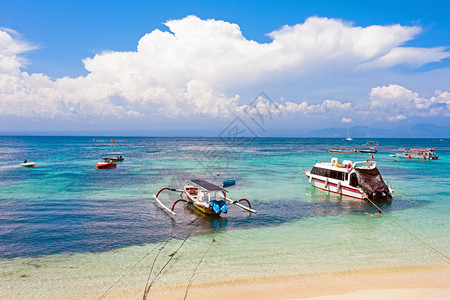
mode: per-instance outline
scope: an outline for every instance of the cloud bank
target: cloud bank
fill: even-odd
[[[312,73],[325,74],[330,70],[362,74],[371,70],[402,65],[416,68],[432,62],[438,62],[450,56],[450,52],[443,47],[433,48],[405,47],[405,43],[414,39],[421,31],[421,27],[396,25],[360,27],[338,19],[311,17],[301,24],[283,27],[268,34],[272,41],[268,43],[259,43],[245,38],[237,24],[212,19],[202,20],[195,16],[188,16],[182,19],[166,21],[167,31],[155,30],[145,35],[139,40],[136,51],[123,52],[113,51],[104,52],[83,60],[84,65],[89,74],[77,78],[65,77],[54,80],[44,74],[29,74],[23,70],[26,62],[20,55],[35,48],[28,43],[20,41],[11,30],[0,29],[0,116],[12,116],[68,119],[82,117],[102,117],[129,118],[160,116],[188,116],[194,114],[226,118],[244,108],[238,92],[230,93],[237,86],[253,84],[281,74],[293,74],[297,76],[308,76]],[[413,115],[449,115],[449,93],[439,91],[430,99],[422,98],[414,92],[397,85],[374,87],[367,105],[374,109],[390,110],[388,119],[395,121]],[[349,101],[326,99],[322,103],[310,104],[306,101],[281,103],[281,108],[288,113],[312,114],[316,113],[339,112],[344,117],[348,111],[356,107]]]

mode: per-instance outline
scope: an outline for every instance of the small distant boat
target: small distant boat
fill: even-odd
[[[119,161],[123,161],[125,159],[122,157],[122,153],[109,153],[107,154],[112,156],[110,157],[102,157],[102,159],[108,162],[111,161],[115,162]]]
[[[33,162],[26,162],[19,164],[24,167],[30,168],[35,167],[36,164]]]
[[[348,129],[348,133],[347,138],[343,139],[346,141],[352,141],[354,140],[350,137],[349,132],[349,127]]]
[[[368,146],[372,146],[379,145],[377,141],[366,141],[366,145]]]
[[[227,213],[228,209],[226,205],[226,201],[239,207],[251,213],[256,213],[256,211],[251,208],[250,202],[246,199],[233,200],[226,197],[227,190],[212,183],[205,180],[193,179],[186,183],[183,189],[172,188],[166,187],[161,189],[154,197],[158,204],[164,209],[174,215],[176,215],[174,208],[178,202],[185,202],[199,211],[207,215],[219,216],[222,213]],[[178,194],[181,192],[180,198],[186,196],[187,199],[181,198],[174,202],[171,208],[168,207],[163,204],[158,197],[163,190],[175,192]],[[246,202],[248,206],[244,206],[239,202]],[[224,199],[219,201],[218,197]]]
[[[223,181],[223,187],[226,187],[231,186],[236,184],[236,179],[232,178],[234,179],[228,179]]]
[[[357,149],[353,147],[339,147],[339,149],[329,149],[329,152],[334,153],[356,153],[357,151]]]
[[[436,154],[434,148],[418,149],[405,148],[401,153],[397,153],[396,156],[400,158],[416,159],[425,160],[436,160],[440,157]]]
[[[96,164],[97,169],[106,169],[115,168],[117,166],[116,163],[113,162],[105,163],[100,162]]]
[[[358,152],[363,153],[377,153],[378,151],[376,149],[372,148],[370,149],[358,149]]]
[[[316,163],[310,171],[305,171],[305,175],[308,177],[309,181],[315,188],[342,195],[363,200],[367,199],[376,200],[388,200],[392,198],[393,190],[387,186],[383,180],[381,175],[377,168],[377,162],[373,161],[366,161],[353,163],[349,160],[345,160],[340,163],[338,158],[332,158],[330,162],[324,162]]]

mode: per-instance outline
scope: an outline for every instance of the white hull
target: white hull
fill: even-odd
[[[35,167],[35,163],[33,162],[29,162],[31,163],[22,163],[21,166],[31,168],[31,167]]]
[[[366,199],[367,195],[358,188],[357,187],[353,187],[349,185],[342,181],[336,179],[328,178],[321,176],[317,176],[313,175],[312,177],[308,170],[305,174],[314,187],[322,190],[358,199]]]

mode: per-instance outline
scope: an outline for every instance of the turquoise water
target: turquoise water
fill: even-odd
[[[313,188],[301,171],[311,168],[316,161],[330,161],[332,156],[354,161],[367,159],[368,154],[329,154],[327,149],[345,145],[360,146],[366,142],[361,138],[348,143],[338,139],[304,139],[258,138],[248,144],[236,143],[229,145],[219,138],[138,138],[116,137],[114,142],[108,138],[76,137],[0,137],[0,278],[8,284],[0,286],[0,296],[11,296],[25,284],[44,296],[61,296],[73,289],[101,295],[114,281],[130,269],[132,274],[121,280],[122,288],[143,288],[157,250],[151,253],[139,265],[133,266],[152,249],[170,238],[154,268],[161,268],[186,235],[192,235],[161,276],[160,282],[186,283],[196,264],[186,262],[199,261],[214,237],[216,241],[196,274],[196,280],[205,281],[223,278],[300,274],[304,273],[413,266],[446,266],[447,261],[412,237],[387,217],[370,215],[377,211],[370,203],[330,194]],[[379,139],[378,153],[374,155],[384,180],[398,192],[423,206],[416,205],[396,195],[392,202],[381,204],[382,209],[407,229],[446,255],[450,255],[450,178],[450,142],[436,139]],[[234,207],[229,207],[229,213],[220,220],[202,217],[180,204],[175,218],[171,218],[154,203],[151,196],[164,186],[182,186],[185,180],[199,178],[219,183],[228,178],[237,178],[237,185],[228,188],[231,199],[248,198],[259,214],[251,215]],[[408,161],[389,156],[402,147],[437,147],[438,161]],[[125,159],[116,169],[98,170],[94,166],[106,153],[122,152]],[[25,159],[36,163],[36,168],[24,168],[19,165]],[[168,204],[179,195],[161,197]]]

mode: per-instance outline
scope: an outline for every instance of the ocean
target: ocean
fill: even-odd
[[[330,161],[332,157],[357,161],[368,159],[368,154],[333,154],[326,151],[340,146],[364,147],[366,139],[355,139],[351,142],[326,138],[269,138],[237,139],[232,142],[219,138],[101,137],[0,136],[0,282],[0,298],[22,298],[29,291],[40,297],[62,297],[80,289],[99,298],[119,278],[123,277],[114,288],[144,288],[153,263],[153,277],[172,258],[157,279],[159,284],[170,283],[186,284],[194,272],[196,281],[205,282],[217,280],[400,267],[437,267],[449,265],[440,253],[450,255],[450,178],[450,141],[437,139],[379,139],[375,159],[385,182],[397,192],[392,201],[380,205],[389,216],[372,215],[378,210],[368,202],[331,194],[313,188],[302,171],[309,169],[318,161]],[[176,208],[177,215],[172,217],[155,204],[153,197],[162,187],[181,187],[188,179],[204,179],[219,184],[227,178],[237,178],[237,185],[227,188],[231,199],[247,198],[258,213],[254,216],[229,204],[229,212],[220,219],[205,217],[180,203]],[[404,160],[391,156],[403,147],[437,147],[438,161]],[[111,152],[120,152],[125,158],[115,169],[99,170],[94,165]],[[162,196],[162,200],[169,205],[180,196],[175,193]],[[26,159],[37,164],[35,168],[24,168],[19,165]],[[204,254],[203,262],[195,268]]]

